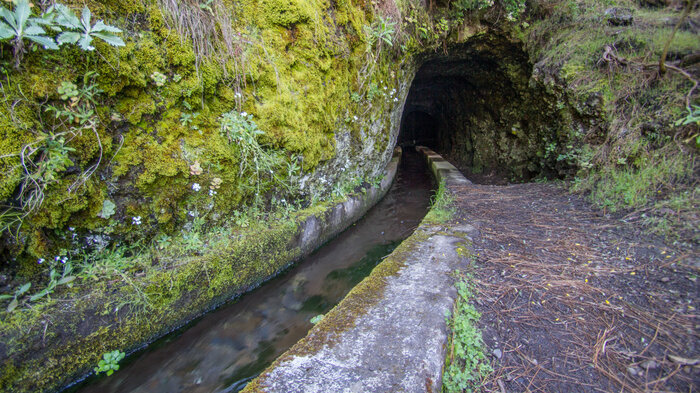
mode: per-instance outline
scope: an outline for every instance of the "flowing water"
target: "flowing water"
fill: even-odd
[[[433,181],[417,153],[405,152],[394,183],[385,197],[358,222],[284,274],[234,302],[226,305],[150,345],[147,349],[125,360],[118,371],[111,376],[92,377],[68,391],[81,393],[136,392],[150,393],[201,392],[238,392],[280,355],[305,335],[312,326],[310,319],[331,309],[388,254],[404,239],[409,236],[427,212]]]

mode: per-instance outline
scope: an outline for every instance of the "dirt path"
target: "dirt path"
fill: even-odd
[[[458,218],[476,226],[482,234],[474,245],[477,255],[473,272],[479,292],[477,307],[482,314],[480,327],[496,371],[486,385],[487,391],[502,392],[692,392],[700,391],[700,319],[698,313],[700,298],[698,252],[682,253],[618,220],[607,218],[561,188],[550,184],[525,184],[508,186],[463,185],[457,197]]]

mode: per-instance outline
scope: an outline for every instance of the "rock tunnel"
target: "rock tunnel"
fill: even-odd
[[[508,181],[527,181],[539,175],[552,176],[557,174],[545,147],[556,142],[558,133],[567,128],[555,95],[546,92],[542,84],[533,73],[533,68],[520,43],[495,35],[475,37],[465,43],[425,57],[414,78],[403,110],[398,144],[404,147],[426,145],[447,158],[473,181],[479,183],[502,183]]]

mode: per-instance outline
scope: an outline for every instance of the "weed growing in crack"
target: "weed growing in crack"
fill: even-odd
[[[454,203],[454,196],[447,190],[445,181],[441,181],[436,192],[431,198],[431,208],[426,217],[429,221],[440,222],[444,222],[450,220],[453,216],[455,212]]]
[[[471,276],[467,274],[462,276],[456,284],[458,295],[454,305],[454,311],[451,317],[447,316],[446,321],[450,333],[447,357],[443,377],[443,390],[448,393],[457,392],[472,392],[481,386],[481,382],[493,371],[485,354],[485,349],[481,334],[476,325],[481,316],[470,302],[474,296]]]

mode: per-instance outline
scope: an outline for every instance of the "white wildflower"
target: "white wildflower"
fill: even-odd
[[[141,216],[135,216],[133,217],[132,218],[132,225],[141,225]]]
[[[193,183],[192,188],[195,192],[197,192],[201,190],[201,187],[199,183]]]
[[[37,264],[42,264],[44,261],[45,263],[45,259],[43,258],[39,258],[37,262],[39,263]]]
[[[215,190],[211,189],[209,191],[209,196],[213,196],[217,194],[217,192]]]
[[[242,117],[246,117],[248,115],[247,112],[243,111],[245,112],[241,112],[240,114]]]

